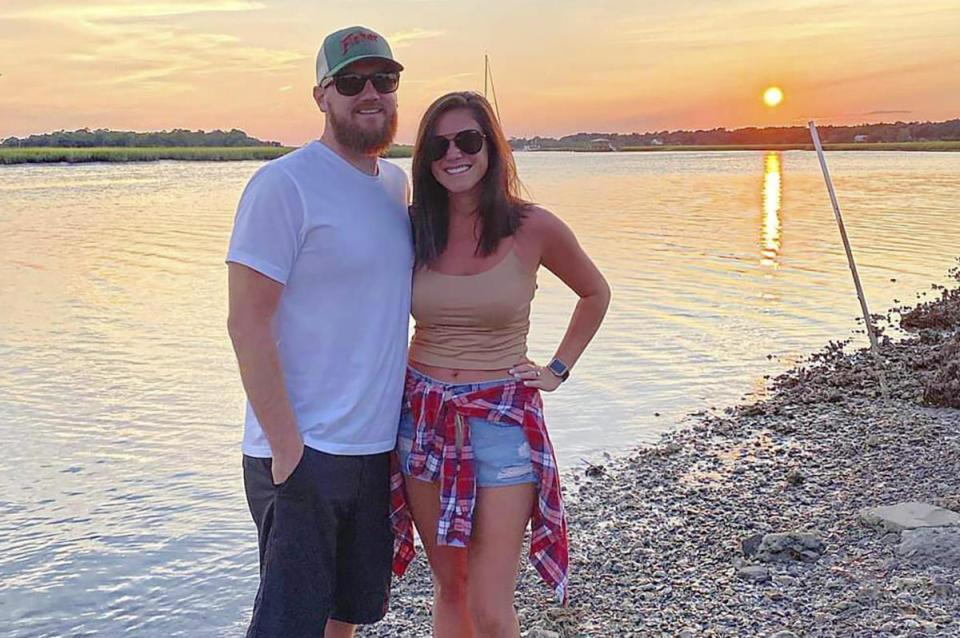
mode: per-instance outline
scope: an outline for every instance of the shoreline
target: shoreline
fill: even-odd
[[[603,464],[562,473],[570,539],[571,605],[561,608],[528,563],[526,542],[516,598],[523,636],[542,638],[625,636],[764,636],[784,638],[807,636],[960,636],[960,390],[960,267],[952,269],[950,286],[933,285],[933,300],[891,309],[878,325],[891,400],[881,400],[868,349],[846,352],[847,342],[832,342],[771,382],[771,394],[758,402],[690,415],[656,444],[605,455]],[[430,636],[431,585],[425,558],[420,550],[407,576],[395,582],[390,611],[382,622],[360,629],[358,636]],[[901,531],[897,524],[877,519],[875,507],[920,502],[941,517],[936,528]],[[882,332],[905,330],[897,341]]]
[[[178,161],[258,161],[271,160],[293,151],[297,147],[255,146],[253,147],[93,147],[89,148],[59,147],[0,148],[0,165],[47,164],[70,164],[99,162],[106,163],[150,162],[167,160]],[[411,157],[412,147],[399,146],[389,150],[384,156],[388,158],[401,157]]]
[[[254,147],[95,147],[91,148],[59,147],[0,148],[0,166],[31,164],[121,163],[163,161],[261,161],[274,159],[292,151],[297,147],[258,146]],[[759,144],[755,145],[673,145],[624,147],[615,151],[580,148],[549,148],[524,151],[517,149],[513,152],[631,153],[669,152],[779,151],[798,150],[814,152],[812,144]],[[824,151],[894,151],[917,152],[960,152],[960,141],[931,141],[933,142],[824,144]],[[398,145],[386,152],[382,157],[392,159],[412,157],[413,147],[408,145]]]

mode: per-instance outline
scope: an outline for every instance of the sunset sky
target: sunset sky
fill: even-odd
[[[508,136],[557,136],[578,132],[641,132],[667,129],[799,124],[811,118],[826,123],[960,118],[960,2],[956,0],[765,0],[533,0],[438,1],[426,0],[292,0],[48,1],[0,0],[0,138],[83,127],[142,130],[240,128],[254,136],[296,145],[319,135],[324,121],[311,98],[316,51],[325,33],[356,23],[385,34],[406,69],[400,86],[400,142],[412,142],[418,119],[431,99],[449,90],[483,88],[483,53],[490,55],[503,123]],[[774,85],[783,88],[784,101],[774,109],[762,103],[763,90]]]

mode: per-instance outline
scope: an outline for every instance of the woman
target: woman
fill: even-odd
[[[571,230],[553,214],[521,199],[512,153],[488,102],[477,93],[463,92],[444,95],[429,107],[420,125],[413,157],[413,205],[411,211],[417,263],[414,272],[412,314],[416,320],[397,449],[402,480],[394,474],[396,570],[400,574],[412,557],[410,513],[424,544],[434,579],[434,636],[520,636],[513,600],[524,530],[532,518],[531,561],[559,597],[566,598],[567,574],[566,528],[554,455],[544,426],[539,391],[555,391],[575,365],[603,319],[611,295],[605,279],[578,244]],[[580,297],[566,332],[550,365],[543,368],[527,358],[526,339],[537,271],[541,264],[556,275]]]

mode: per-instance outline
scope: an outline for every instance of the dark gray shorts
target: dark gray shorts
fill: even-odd
[[[381,619],[387,610],[390,589],[393,537],[389,519],[389,453],[358,456],[330,455],[305,446],[303,458],[285,482],[276,486],[272,482],[271,459],[243,456],[244,483],[248,504],[258,530],[260,557],[260,582],[247,638],[292,638],[321,635],[328,618],[354,624],[372,623]]]

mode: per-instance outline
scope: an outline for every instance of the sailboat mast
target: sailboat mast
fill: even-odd
[[[488,88],[489,64],[488,54],[487,56],[485,53],[484,58],[485,63],[484,72],[484,92],[483,94],[485,98],[487,98]]]
[[[488,79],[489,81],[489,87],[493,95],[493,100],[498,121],[502,118],[500,118],[499,108],[496,95],[495,86],[493,82],[492,72],[490,68],[488,55],[486,53],[484,56],[485,61],[484,80],[484,97],[487,98],[488,86]]]

